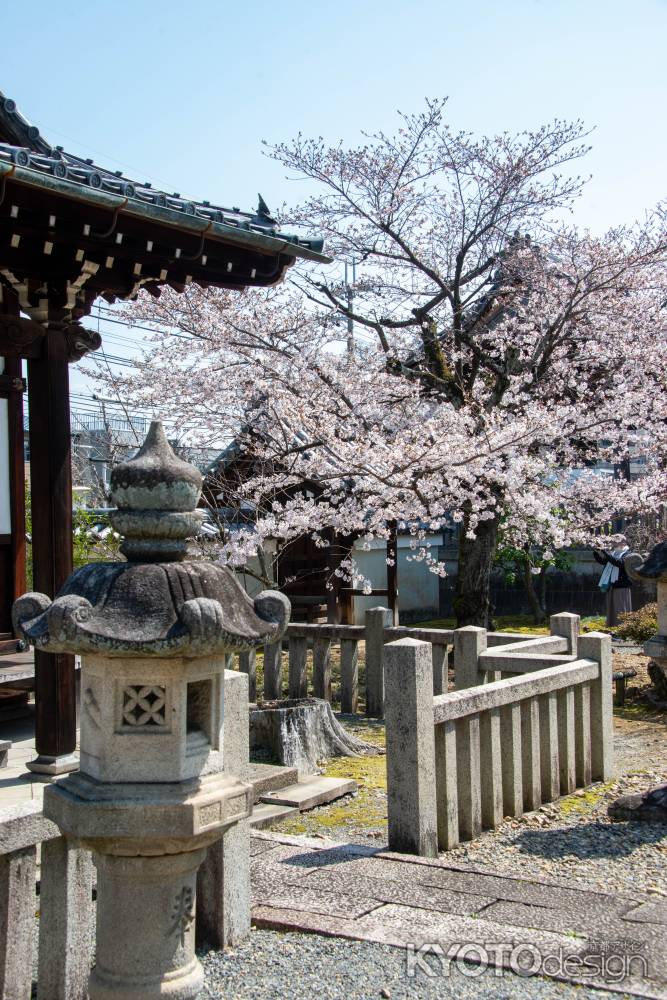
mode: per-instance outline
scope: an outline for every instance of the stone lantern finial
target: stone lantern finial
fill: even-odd
[[[202,476],[196,468],[176,456],[167,439],[161,422],[153,421],[143,445],[136,457],[115,467],[111,477],[111,497],[117,508],[111,516],[112,526],[125,538],[120,550],[129,561],[156,562],[181,561],[186,557],[188,540],[197,534],[204,518],[204,511],[196,509],[201,492]]]

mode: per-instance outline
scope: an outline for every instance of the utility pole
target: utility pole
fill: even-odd
[[[356,282],[356,262],[353,261],[351,265],[345,264],[345,282],[347,297],[347,307],[349,312],[352,313],[354,298],[354,286]],[[347,350],[348,358],[353,359],[355,354],[354,337],[354,321],[349,314],[347,320]],[[352,283],[349,282],[349,271],[351,271],[352,277]]]

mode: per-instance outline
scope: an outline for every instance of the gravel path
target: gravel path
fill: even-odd
[[[593,786],[588,794],[571,796],[516,821],[508,820],[496,831],[484,833],[477,841],[460,846],[443,856],[454,863],[458,861],[503,874],[556,878],[581,888],[628,892],[639,890],[667,898],[667,829],[660,825],[635,823],[612,823],[606,815],[609,802],[625,792],[641,791],[667,778],[665,770],[626,776],[611,786]]]
[[[590,988],[577,987],[537,977],[523,978],[506,971],[500,977],[495,969],[472,969],[474,976],[462,974],[455,963],[447,977],[439,974],[432,978],[418,972],[414,980],[407,977],[405,952],[401,949],[377,944],[293,933],[253,930],[248,942],[229,953],[209,952],[200,956],[206,975],[206,984],[201,997],[229,1000],[310,1000],[317,996],[327,1000],[375,1000],[381,998],[420,1000],[431,998],[450,998],[458,1000],[523,1000],[601,1000],[619,998],[619,994]],[[429,961],[440,974],[440,967]]]

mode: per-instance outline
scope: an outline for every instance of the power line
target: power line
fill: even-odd
[[[142,325],[100,314],[91,313],[91,315],[105,323],[113,323],[124,326],[129,329],[134,329],[146,331],[155,334],[166,333],[170,336],[175,336],[190,340],[196,340],[200,339],[191,335],[171,329],[168,331],[152,328]]]

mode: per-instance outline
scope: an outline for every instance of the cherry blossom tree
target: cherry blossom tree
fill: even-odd
[[[282,220],[322,231],[338,268],[296,270],[289,287],[240,295],[190,287],[185,295],[140,296],[129,315],[156,326],[155,344],[122,388],[133,402],[153,406],[186,433],[236,439],[251,459],[247,478],[237,484],[239,501],[256,506],[256,524],[227,538],[222,557],[239,564],[266,538],[292,539],[307,531],[325,545],[333,532],[386,538],[388,521],[396,520],[414,535],[414,557],[445,573],[424,542],[427,529],[452,516],[461,526],[455,610],[459,624],[488,624],[490,576],[501,522],[507,545],[539,544],[547,550],[586,540],[613,516],[646,513],[664,498],[667,389],[665,234],[659,211],[640,224],[593,237],[561,222],[583,185],[569,165],[585,153],[583,125],[557,122],[532,133],[478,139],[449,129],[444,121],[444,102],[429,102],[421,115],[403,117],[396,136],[372,135],[356,150],[300,138],[271,152],[295,174],[315,182],[315,193]],[[592,467],[601,459],[615,464],[640,451],[647,473],[637,481],[603,478]],[[351,300],[339,280],[341,261],[356,261],[361,275]],[[352,318],[359,335],[353,356],[342,349],[340,319]],[[358,582],[357,568],[349,563],[339,570]]]

